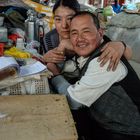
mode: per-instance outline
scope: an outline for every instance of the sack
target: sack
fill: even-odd
[[[4,25],[8,28],[12,28],[10,27],[17,28],[21,28],[23,30],[25,29],[24,24],[24,22],[27,17],[26,13],[27,11],[27,9],[20,7],[9,6],[5,7],[2,7],[4,8],[0,11],[4,13],[3,15],[5,16],[4,23]]]

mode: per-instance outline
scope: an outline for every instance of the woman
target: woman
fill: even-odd
[[[46,62],[60,63],[64,61],[65,59],[65,55],[67,56],[69,55],[69,51],[68,50],[64,56],[63,51],[58,51],[60,50],[56,49],[58,46],[63,48],[64,47],[69,50],[71,50],[71,44],[69,40],[69,28],[72,16],[78,11],[80,10],[80,5],[77,0],[57,0],[53,8],[54,17],[54,21],[55,25],[56,28],[51,31],[45,35],[44,42],[46,49],[46,53],[44,56],[44,60],[45,58]],[[127,47],[126,46],[126,50],[123,43],[122,45],[122,42],[109,42],[101,51],[103,52],[101,56],[100,57],[99,61],[101,61],[101,66],[103,66],[106,62],[110,60],[110,63],[108,67],[108,70],[113,69],[111,70],[115,70],[118,63],[122,55],[124,54],[127,59],[130,59],[132,54],[131,49]]]

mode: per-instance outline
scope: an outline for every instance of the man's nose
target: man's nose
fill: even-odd
[[[85,40],[84,39],[84,37],[82,33],[79,33],[77,39],[79,41]]]

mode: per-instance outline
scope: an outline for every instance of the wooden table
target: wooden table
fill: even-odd
[[[0,140],[77,140],[77,134],[75,126],[66,98],[63,96],[58,95],[54,95],[48,94],[50,95],[30,95],[4,96],[0,96]]]

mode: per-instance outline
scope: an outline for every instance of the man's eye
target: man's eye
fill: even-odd
[[[66,19],[71,21],[72,19],[72,17],[69,17]]]
[[[91,32],[89,30],[85,30],[84,33],[86,33]]]
[[[71,35],[77,35],[77,32],[72,32]]]
[[[59,18],[55,18],[55,21],[61,21],[61,19]]]

